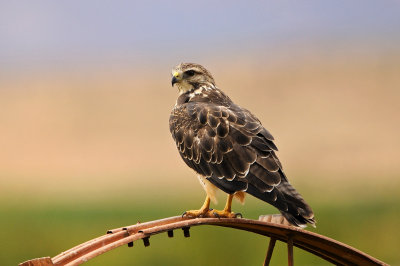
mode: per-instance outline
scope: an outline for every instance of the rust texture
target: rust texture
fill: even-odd
[[[192,219],[179,216],[143,223],[140,223],[107,231],[107,234],[91,240],[70,249],[50,259],[46,258],[32,260],[19,264],[25,266],[70,265],[79,265],[87,261],[104,253],[124,245],[133,246],[133,242],[142,239],[146,247],[150,244],[149,240],[150,236],[165,232],[171,237],[173,236],[173,230],[182,229],[185,237],[189,237],[190,233],[189,229],[194,226],[207,225],[212,225],[232,228],[247,231],[266,236],[271,238],[267,253],[267,256],[264,263],[268,265],[271,259],[272,253],[276,240],[288,243],[288,256],[289,264],[293,263],[293,246],[302,249],[337,265],[388,265],[383,262],[347,245],[333,239],[305,230],[283,224],[278,224],[265,221],[244,219],[242,218],[198,218]],[[43,259],[47,259],[45,263]]]

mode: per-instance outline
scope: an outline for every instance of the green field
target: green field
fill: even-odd
[[[24,197],[15,200],[3,199],[0,223],[1,229],[1,242],[0,265],[13,265],[29,259],[45,256],[54,256],[74,246],[103,234],[109,229],[146,221],[177,215],[185,210],[198,207],[203,199],[200,190],[193,195],[182,195],[182,201],[169,195],[160,195],[156,198],[144,195],[127,197],[125,193],[114,199],[103,198],[99,203],[95,198],[67,202],[66,200],[54,201],[44,199],[31,201]],[[164,234],[153,236],[150,240],[150,247],[144,248],[142,241],[138,241],[133,248],[121,247],[94,259],[86,265],[259,265],[263,262],[269,239],[255,234],[230,229],[208,226],[191,228],[191,238],[184,238],[182,233],[177,231],[174,238],[170,239]],[[361,196],[356,200],[345,201],[332,199],[329,203],[326,199],[319,202],[317,198],[310,198],[317,218],[317,228],[310,230],[346,243],[390,264],[395,265],[400,263],[398,247],[400,216],[400,201],[398,197],[373,195],[374,197]],[[259,201],[248,197],[246,205],[234,204],[234,211],[243,213],[246,218],[257,219],[259,214],[276,213],[274,209]],[[314,256],[295,248],[295,265],[328,265],[330,264]],[[277,243],[271,265],[283,265],[287,264],[286,249],[284,243]],[[219,202],[218,207],[222,206],[223,202]]]

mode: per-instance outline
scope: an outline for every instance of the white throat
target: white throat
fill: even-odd
[[[181,95],[186,92],[192,90],[193,90],[193,86],[185,81],[178,83],[177,86],[179,91],[179,95]]]

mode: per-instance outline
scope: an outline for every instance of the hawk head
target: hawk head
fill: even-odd
[[[213,78],[209,71],[202,66],[198,64],[192,63],[182,63],[173,68],[172,73],[172,86],[177,85],[180,94],[197,89],[198,88],[205,85],[207,86],[214,87],[215,83]]]

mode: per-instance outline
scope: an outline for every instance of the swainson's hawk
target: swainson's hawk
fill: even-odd
[[[207,196],[203,206],[198,210],[186,211],[185,215],[191,217],[237,217],[231,210],[233,196],[243,201],[246,193],[250,194],[276,207],[290,223],[296,226],[304,226],[308,223],[315,224],[313,211],[300,195],[290,184],[276,155],[277,148],[273,142],[274,138],[262,125],[258,118],[247,110],[237,105],[223,92],[216,85],[210,72],[200,65],[191,63],[181,63],[172,70],[172,86],[176,85],[179,91],[179,96],[170,116],[169,124],[171,133],[181,156],[186,164],[197,173],[200,181],[206,190]],[[218,188],[228,194],[225,210],[219,211],[210,209],[210,199],[215,199],[215,193]]]

